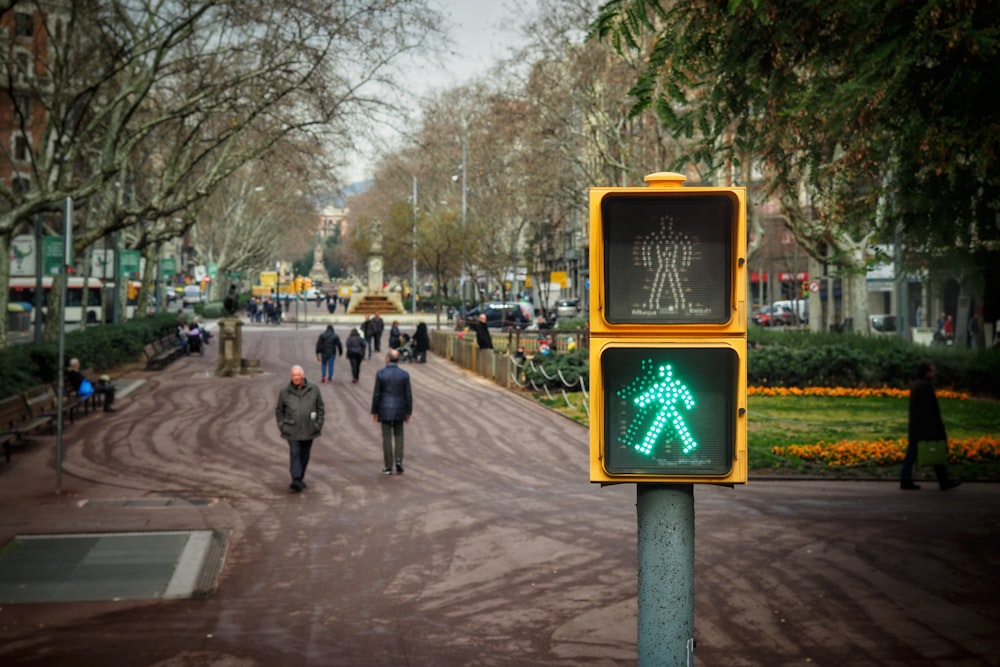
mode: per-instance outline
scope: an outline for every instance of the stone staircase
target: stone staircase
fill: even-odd
[[[393,313],[405,313],[397,294],[395,299],[385,294],[363,294],[356,302],[353,298],[348,307],[348,314],[367,315]]]

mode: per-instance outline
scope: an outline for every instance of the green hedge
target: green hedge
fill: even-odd
[[[1000,398],[1000,350],[995,349],[976,351],[965,348],[940,346],[926,347],[889,338],[875,338],[846,334],[820,334],[797,331],[776,331],[752,327],[748,333],[748,383],[753,386],[782,387],[880,387],[905,388],[909,386],[918,362],[933,361],[938,369],[937,386]],[[585,349],[568,354],[556,354],[541,361],[546,375],[551,376],[561,369],[568,382],[572,382],[580,375],[589,376],[588,358]],[[535,371],[531,377],[540,388],[544,378],[541,371]],[[550,388],[557,389],[561,383],[557,379],[547,381]]]
[[[144,345],[176,331],[176,314],[162,314],[157,316],[129,321],[118,325],[107,325],[82,328],[66,334],[64,355],[66,361],[74,357],[78,358],[84,368],[92,368],[98,371],[107,371],[136,362],[141,359]],[[16,345],[0,352],[0,367],[5,370],[0,378],[0,398],[12,396],[41,383],[54,382],[58,377],[58,342],[47,342],[39,345],[29,344]]]

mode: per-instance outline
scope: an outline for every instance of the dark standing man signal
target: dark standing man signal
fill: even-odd
[[[409,374],[398,366],[399,351],[394,349],[389,351],[386,357],[386,366],[376,374],[374,386],[371,413],[373,422],[381,422],[381,427],[384,463],[383,474],[392,474],[393,462],[397,474],[403,474],[404,434],[404,423],[410,422],[412,411],[412,394]],[[393,439],[395,439],[395,454],[393,450]]]
[[[321,434],[324,420],[324,405],[318,385],[307,382],[302,366],[292,366],[290,382],[280,391],[275,412],[277,424],[282,436],[288,441],[290,456],[291,491],[297,492],[302,491],[307,485],[304,478],[309,461],[313,440]]]

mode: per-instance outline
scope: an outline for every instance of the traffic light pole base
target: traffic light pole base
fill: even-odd
[[[638,667],[658,665],[693,666],[694,608],[694,508],[692,484],[641,484],[637,485],[638,554]]]

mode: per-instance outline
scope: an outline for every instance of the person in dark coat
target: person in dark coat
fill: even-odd
[[[477,321],[474,326],[476,334],[476,338],[479,349],[492,349],[492,339],[487,324],[487,319],[485,314],[480,314]]]
[[[371,321],[372,340],[374,344],[374,351],[378,354],[381,350],[381,343],[384,330],[384,321],[377,311]]]
[[[426,323],[420,322],[417,326],[413,337],[414,355],[415,360],[420,363],[425,363],[430,344],[428,331]]]
[[[351,365],[352,383],[358,383],[361,363],[365,356],[367,350],[367,346],[358,329],[352,329],[346,341],[346,355]]]
[[[321,434],[325,413],[323,400],[318,387],[314,384],[307,382],[302,366],[292,366],[289,383],[280,391],[275,411],[275,416],[280,433],[287,441],[289,446],[291,483],[289,488],[294,492],[301,492],[307,485],[304,478],[308,466],[313,440]]]
[[[401,333],[398,321],[394,321],[390,327],[388,343],[390,349],[396,349],[400,348],[402,344],[401,337]]]
[[[334,373],[334,365],[336,357],[343,355],[343,348],[339,336],[336,334],[332,325],[328,325],[325,331],[319,335],[316,345],[316,351],[317,359],[321,364],[321,383],[332,382]]]
[[[936,368],[933,363],[924,361],[918,364],[915,378],[910,387],[908,433],[908,445],[901,471],[901,490],[919,490],[920,486],[913,482],[913,467],[916,462],[919,442],[948,441],[932,381],[936,374]],[[948,478],[947,467],[943,464],[933,466],[941,490],[947,490],[958,486],[962,482]]]
[[[396,474],[403,474],[404,434],[404,423],[411,421],[412,409],[412,393],[409,374],[398,366],[399,352],[393,349],[386,356],[386,366],[376,374],[371,409],[372,421],[381,423],[384,468],[382,472],[387,475],[392,474],[394,463]],[[393,439],[395,443],[395,453],[393,449]]]

